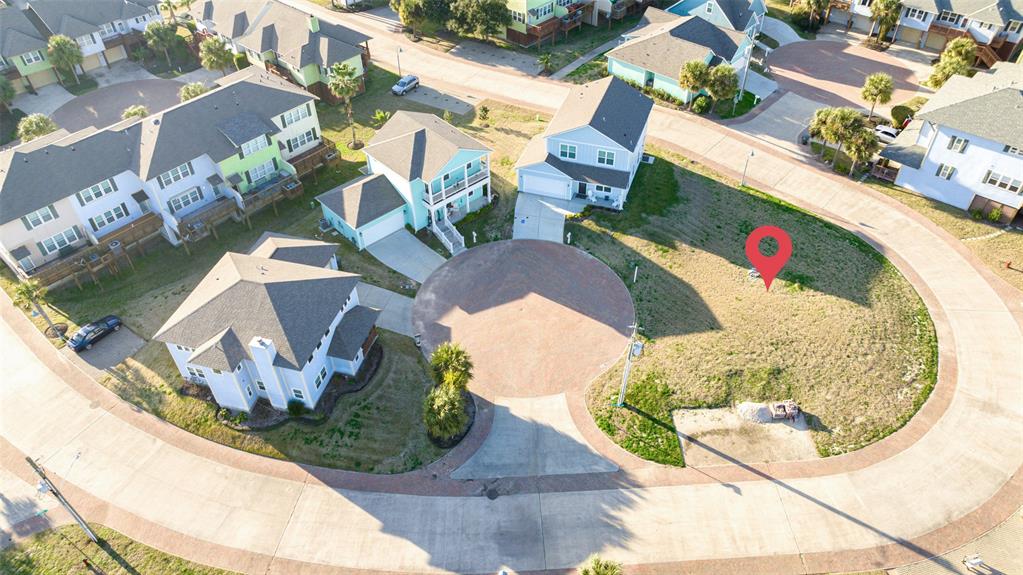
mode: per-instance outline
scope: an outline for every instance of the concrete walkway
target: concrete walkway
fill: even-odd
[[[601,55],[617,46],[622,42],[620,37],[609,41],[583,55],[554,73],[549,77],[553,80],[562,80],[577,69]]]
[[[433,272],[444,263],[445,259],[420,241],[413,235],[403,228],[375,242],[366,248],[368,252],[387,266],[420,283],[424,282]]]
[[[790,25],[783,21],[766,15],[762,32],[774,39],[782,46],[793,43],[804,41],[804,39],[797,34]]]
[[[656,109],[648,131],[653,143],[671,147],[730,176],[737,177],[751,145],[759,151],[748,167],[752,185],[824,217],[877,244],[921,294],[933,318],[940,342],[940,381],[931,399],[906,427],[878,444],[849,455],[806,463],[726,466],[698,471],[642,464],[614,473],[539,477],[530,481],[501,480],[493,493],[478,483],[445,481],[445,477],[371,478],[267,460],[201,441],[133,409],[94,386],[68,383],[75,377],[5,297],[0,295],[0,347],[6,351],[0,397],[0,464],[22,476],[24,452],[41,460],[75,501],[101,514],[105,523],[143,542],[201,562],[249,573],[284,573],[370,570],[465,573],[573,568],[592,552],[657,573],[775,572],[808,573],[863,570],[905,564],[955,548],[1008,517],[1022,501],[1023,432],[1023,341],[1021,295],[997,279],[958,241],[909,208],[840,177],[824,174],[752,139],[689,115]],[[503,74],[410,46],[401,63],[434,82],[461,83],[479,95],[531,102],[536,107],[555,108],[566,93],[558,84]],[[606,458],[620,465],[628,457],[592,441],[584,428],[583,435]]]
[[[413,336],[412,319],[412,298],[361,281],[357,288],[360,304],[381,310],[377,323],[379,327],[411,337]]]

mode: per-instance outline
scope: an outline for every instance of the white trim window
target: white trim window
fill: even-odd
[[[569,144],[561,143],[559,146],[559,157],[563,159],[577,159],[577,146]]]
[[[597,159],[598,164],[613,166],[615,162],[615,152],[608,150],[598,150]]]
[[[526,17],[525,13],[512,10],[509,10],[513,22],[526,23]]]
[[[109,22],[100,25],[100,35],[104,38],[108,38],[117,34],[118,30],[113,22]]]
[[[162,187],[166,187],[174,183],[192,175],[192,170],[190,163],[186,163],[169,170],[157,177]]]
[[[324,365],[321,369],[318,375],[315,380],[315,388],[318,390],[327,376],[327,369]]]
[[[940,178],[947,180],[950,180],[956,169],[952,166],[947,164],[939,164],[938,168],[935,175]]]
[[[906,18],[916,20],[922,22],[926,19],[927,12],[923,10],[917,8],[907,7],[905,16]]]
[[[256,385],[259,390],[263,392],[266,392],[266,387],[264,383],[260,380],[256,380]]]
[[[594,184],[594,192],[598,193],[609,194],[612,192],[612,188],[606,185]]]
[[[168,205],[170,208],[172,214],[178,212],[192,204],[197,203],[203,199],[203,195],[202,191],[198,186],[187,191],[174,196],[168,201]]]
[[[80,47],[87,47],[95,45],[96,43],[95,39],[92,34],[89,34],[76,38],[76,42],[78,43]]]
[[[942,10],[938,16],[936,20],[942,23],[958,27],[962,19],[962,15],[946,10]]]
[[[557,0],[557,5],[561,7],[567,7],[571,5],[577,1],[578,0]]]
[[[1019,156],[1023,156],[1023,149],[1008,145],[1004,145],[1003,152],[1009,154]]]
[[[289,111],[282,115],[282,127],[286,127],[310,116],[310,112],[306,104],[305,104]]]
[[[21,56],[23,63],[27,66],[43,61],[43,57],[41,51],[36,50],[36,51],[27,52]]]
[[[958,153],[964,153],[965,150],[969,142],[967,139],[961,138],[956,136],[952,136],[949,141],[948,149]]]
[[[189,379],[193,379],[205,384],[207,383],[206,373],[202,368],[198,368],[190,366],[186,366],[187,373],[189,374]]]
[[[549,2],[534,9],[536,15],[534,20],[539,20],[553,13],[554,9],[554,2]]]
[[[986,184],[1000,188],[1016,194],[1020,194],[1023,187],[1023,181],[1013,177],[997,173],[992,171],[988,171],[985,176],[983,181]]]
[[[57,251],[83,239],[80,231],[76,227],[72,227],[43,240],[39,244],[40,251],[44,256]]]
[[[1007,24],[1005,29],[1007,33],[1016,34],[1020,32],[1023,27],[1023,21],[1011,20]]]
[[[305,399],[304,394],[301,390],[296,388],[292,388],[292,394],[295,399],[303,400]]]
[[[265,135],[261,135],[258,137],[242,144],[241,149],[243,156],[249,156],[269,146],[268,139]]]
[[[708,15],[713,13],[713,6],[714,6],[713,2],[707,2],[705,5],[705,11]]]
[[[108,179],[81,191],[77,193],[80,204],[83,206],[107,194],[113,193],[116,190],[111,179]]]
[[[315,129],[311,129],[290,139],[288,143],[289,150],[293,151],[315,141],[316,137]]]
[[[22,220],[27,230],[31,230],[41,225],[46,222],[56,219],[58,217],[56,211],[52,205],[50,205],[30,213],[22,217]]]
[[[270,178],[275,172],[274,164],[272,160],[266,162],[247,171],[253,185],[256,185]]]
[[[18,265],[23,271],[28,272],[32,271],[36,267],[30,255],[22,258],[17,261]]]
[[[98,231],[120,219],[126,218],[129,214],[124,203],[95,217],[89,218],[89,222],[94,231]]]

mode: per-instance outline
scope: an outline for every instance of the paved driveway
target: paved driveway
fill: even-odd
[[[123,328],[109,335],[95,344],[93,349],[76,353],[66,347],[61,350],[71,361],[93,377],[98,378],[107,374],[109,370],[137,352],[146,342],[126,327]]]
[[[387,266],[416,281],[422,283],[438,268],[444,263],[445,259],[420,241],[407,230],[403,229],[389,235],[367,247],[367,251]]]
[[[799,137],[808,124],[815,110],[825,105],[790,92],[785,94],[767,108],[750,120],[733,126],[734,129],[785,149],[796,151],[805,151],[809,148],[799,145]]]
[[[74,96],[60,85],[55,83],[37,89],[37,93],[33,94],[26,92],[17,96],[12,103],[12,108],[17,108],[28,114],[38,113],[50,116],[59,108],[72,100]]]
[[[561,200],[527,193],[519,193],[516,200],[515,213],[515,220],[513,226],[513,239],[536,239],[564,243],[564,222],[565,216],[580,212],[586,204],[578,201]]]
[[[854,43],[826,41],[807,41],[780,47],[773,51],[767,59],[772,73],[781,88],[830,106],[850,106],[858,108],[869,108],[860,98],[860,93],[865,77],[872,73],[883,72],[893,76],[895,91],[889,106],[877,106],[880,113],[887,114],[890,106],[906,101],[917,93],[920,81],[909,64],[883,52],[878,52]]]
[[[360,282],[357,289],[360,304],[381,310],[381,314],[377,321],[377,325],[382,328],[411,337],[413,333],[412,324],[412,298],[364,282]]]
[[[766,17],[763,25],[762,32],[767,35],[776,40],[780,46],[805,41],[788,24],[778,19],[771,17]]]
[[[132,105],[141,104],[146,106],[150,112],[156,112],[180,103],[178,92],[183,84],[177,81],[161,79],[147,79],[109,85],[83,95],[68,102],[52,113],[52,117],[59,126],[71,132],[77,131],[89,126],[101,128],[120,121],[123,110]]]

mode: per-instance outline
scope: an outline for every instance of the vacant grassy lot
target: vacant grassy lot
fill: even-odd
[[[68,525],[37,534],[22,544],[0,551],[0,572],[5,575],[72,574],[106,573],[111,574],[180,575],[229,575],[231,572],[204,566],[164,553],[135,541],[109,528],[99,525],[90,525],[101,541],[99,546],[92,543],[76,525]],[[82,565],[86,557],[99,571],[91,571]]]
[[[607,68],[607,57],[605,53],[584,64],[566,76],[564,80],[577,84],[583,84],[603,78],[608,75]]]
[[[675,465],[683,463],[672,425],[671,411],[681,407],[719,407],[739,402],[794,398],[811,417],[815,445],[822,456],[852,451],[888,435],[908,420],[929,394],[935,379],[936,343],[932,325],[921,300],[895,268],[869,246],[843,230],[751,190],[738,189],[702,167],[677,156],[661,154],[654,166],[642,166],[623,214],[602,213],[569,227],[576,244],[612,266],[630,285],[646,349],[634,364],[627,400],[632,410],[611,407],[618,393],[622,364],[603,376],[590,388],[589,406],[599,426],[625,448],[648,459]],[[794,255],[769,293],[759,279],[750,279],[744,249],[745,237],[758,226],[779,225],[793,237]],[[638,283],[631,284],[633,267],[639,265]],[[764,253],[776,249],[765,242]]]

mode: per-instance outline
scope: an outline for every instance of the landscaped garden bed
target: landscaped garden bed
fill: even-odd
[[[894,266],[858,237],[771,197],[737,186],[675,154],[661,153],[653,166],[641,166],[624,212],[617,214],[594,212],[591,217],[566,225],[574,244],[604,261],[625,279],[634,297],[641,337],[646,343],[642,356],[633,363],[625,409],[614,407],[624,367],[621,363],[593,383],[588,395],[589,407],[599,427],[623,447],[647,459],[674,465],[683,464],[671,412],[683,407],[722,407],[745,401],[795,399],[807,414],[817,451],[824,456],[854,451],[887,435],[903,425],[928,397],[936,378],[936,336],[922,300]],[[768,293],[760,280],[748,277],[750,265],[744,253],[745,237],[756,227],[769,224],[783,227],[792,237],[795,254]],[[635,267],[639,267],[637,283],[631,282]]]

